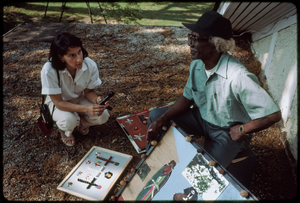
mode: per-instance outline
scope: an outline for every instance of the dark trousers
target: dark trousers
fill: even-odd
[[[200,112],[198,108],[192,108],[185,113],[172,119],[175,123],[187,132],[188,134],[196,136],[205,136],[205,148],[220,164],[226,168],[236,156],[240,152],[244,150],[249,146],[252,136],[252,135],[246,139],[239,143],[232,140],[229,134],[230,127],[221,127],[211,124],[206,121],[201,117]],[[158,108],[151,111],[149,117],[149,125],[155,120],[168,110],[167,108]]]

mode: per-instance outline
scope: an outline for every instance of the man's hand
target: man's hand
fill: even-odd
[[[243,124],[245,134],[248,134],[260,131],[265,129],[271,126],[275,123],[280,121],[281,119],[281,111],[279,111],[264,117],[250,121],[250,122]],[[239,128],[241,124],[240,124],[230,128],[230,132],[229,133],[232,140],[235,141],[240,142],[247,138],[250,135],[243,135],[239,130]]]
[[[151,141],[156,139],[157,135],[162,129],[163,125],[164,127],[164,122],[163,124],[162,119],[159,118],[157,119],[153,122],[150,125],[147,130],[146,139],[147,137],[147,142],[149,145]]]
[[[250,135],[243,135],[239,130],[240,125],[236,125],[230,128],[230,133],[229,131],[230,136],[233,141],[240,142],[247,138]]]
[[[182,96],[179,97],[173,106],[166,111],[163,115],[158,118],[153,122],[149,125],[146,136],[147,136],[147,143],[148,143],[152,142],[150,141],[156,139],[157,135],[168,122],[173,118],[177,116],[182,114],[188,110],[193,103],[193,101],[191,100],[189,100],[182,95]]]

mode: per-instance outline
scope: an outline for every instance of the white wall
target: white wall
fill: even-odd
[[[253,52],[262,65],[262,70],[260,76],[261,81],[263,82],[263,86],[277,103],[282,111],[282,123],[281,130],[286,133],[286,140],[282,140],[285,144],[287,140],[289,150],[297,162],[298,146],[298,120],[297,113],[298,109],[297,90],[298,90],[297,83],[297,46],[298,42],[297,35],[297,10],[295,6],[295,9],[291,9],[290,12],[282,11],[285,15],[275,20],[269,18],[270,22],[268,25],[258,30],[252,29],[247,31],[252,33],[253,45]],[[235,3],[229,2],[221,2],[217,12],[223,15],[229,9],[233,9],[231,6]],[[280,16],[281,12],[277,14]]]
[[[285,18],[266,28],[253,34],[253,51],[257,57],[257,58],[262,64],[262,70],[260,77],[264,85],[264,86],[279,106],[282,112],[283,124],[282,131],[284,131],[288,134],[286,138],[289,144],[291,152],[297,161],[298,136],[297,107],[297,56],[297,15]]]

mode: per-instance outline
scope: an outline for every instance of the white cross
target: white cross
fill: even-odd
[[[141,135],[141,133],[138,134],[140,135],[133,135],[135,136],[134,139],[138,139],[138,140],[142,141],[141,137],[144,137],[146,135]]]
[[[153,198],[155,189],[156,188],[158,192],[160,189],[158,183],[162,177],[160,176],[159,176],[156,182],[151,178],[152,182],[154,183],[149,185],[150,186],[145,186],[144,189],[151,187],[153,187],[153,190],[151,192],[151,200]]]
[[[130,126],[132,124],[130,123],[134,120],[126,119],[128,120],[124,122],[127,123],[129,123]]]

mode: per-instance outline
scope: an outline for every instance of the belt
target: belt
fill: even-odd
[[[230,131],[231,126],[230,128],[230,126],[226,127],[221,127],[211,123],[207,122],[210,127],[216,128],[226,131]]]

